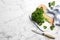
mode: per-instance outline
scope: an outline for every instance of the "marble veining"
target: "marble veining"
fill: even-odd
[[[30,14],[34,11],[37,6],[44,2],[44,3],[48,3],[46,2],[48,1],[49,3],[49,0],[45,0],[47,1],[42,0],[0,0],[0,40],[52,40],[54,39],[50,39],[44,36],[40,35],[37,34],[32,32],[31,30],[33,29],[37,30],[30,20],[29,17]],[[59,36],[60,38],[60,36],[59,32],[60,34],[59,29],[60,31],[59,27],[57,27],[58,29],[57,35],[58,35],[55,40],[60,40]],[[50,0],[51,1],[53,0]]]

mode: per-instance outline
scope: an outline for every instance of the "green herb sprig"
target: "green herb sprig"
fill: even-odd
[[[55,5],[55,1],[51,2],[48,3],[49,7],[54,6]]]
[[[56,27],[53,25],[51,25],[50,28],[52,30]]]
[[[48,28],[46,27],[48,26],[43,26],[44,29]]]
[[[32,16],[32,20],[36,22],[37,24],[42,25],[43,22],[44,24],[44,19],[43,15],[44,11],[42,7],[40,8],[35,8],[37,9],[33,12],[31,18]]]

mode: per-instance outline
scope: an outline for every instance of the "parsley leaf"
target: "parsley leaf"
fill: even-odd
[[[54,6],[55,5],[55,1],[51,2],[48,3],[49,7]]]
[[[43,26],[44,29],[48,28],[46,27],[48,26]]]
[[[53,25],[51,25],[50,28],[52,30],[56,27]]]

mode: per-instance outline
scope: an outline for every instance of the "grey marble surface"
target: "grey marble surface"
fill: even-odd
[[[0,0],[0,40],[52,40],[54,39],[50,39],[44,36],[36,34],[31,31],[33,29],[37,30],[30,20],[29,17],[30,14],[34,11],[36,7],[42,3],[46,5],[49,1],[49,0],[44,0],[46,1],[42,0]],[[60,28],[60,27],[57,27],[58,31],[57,29],[57,35],[56,39],[53,40],[60,40],[60,30],[59,32]],[[50,0],[51,1],[53,0]],[[59,1],[58,0],[58,2],[59,2]]]

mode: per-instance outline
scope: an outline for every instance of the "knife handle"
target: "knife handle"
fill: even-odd
[[[43,35],[49,38],[55,39],[55,36],[46,32],[44,32]]]

